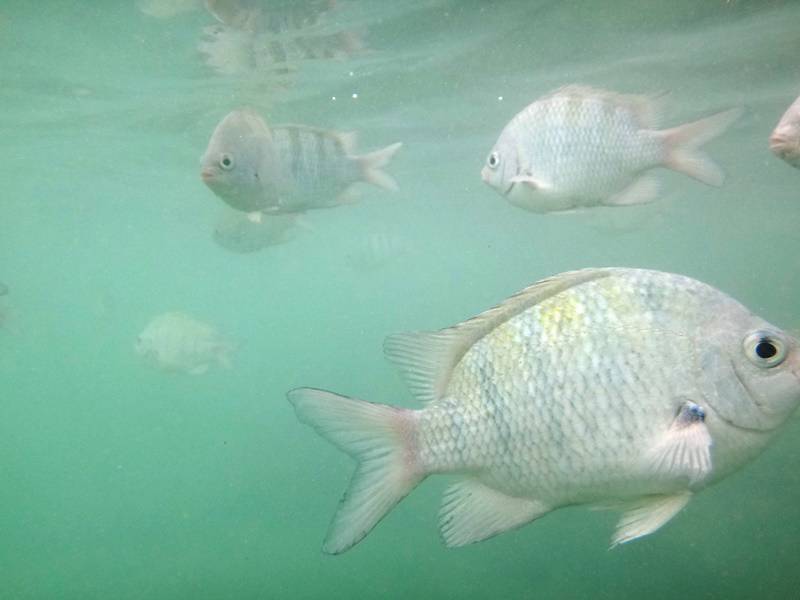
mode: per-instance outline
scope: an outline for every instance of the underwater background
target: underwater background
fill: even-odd
[[[398,373],[382,356],[382,340],[390,332],[447,327],[476,314],[538,279],[566,270],[595,266],[647,267],[686,274],[716,286],[783,329],[798,330],[800,174],[770,154],[766,138],[800,90],[800,3],[787,0],[558,2],[429,0],[340,2],[331,28],[355,33],[363,48],[350,56],[300,61],[289,68],[220,73],[204,61],[197,44],[213,17],[200,5],[170,16],[152,9],[153,2],[5,1],[0,6],[0,174],[0,280],[8,286],[0,338],[0,598],[627,598],[791,598],[799,588],[800,484],[797,418],[756,462],[699,495],[676,519],[652,536],[609,551],[608,542],[618,514],[572,507],[480,544],[448,551],[438,539],[437,512],[447,477],[431,477],[396,508],[360,545],[335,558],[320,552],[325,531],[352,472],[352,461],[297,421],[284,393],[302,384],[405,407],[416,405]],[[633,93],[665,94],[665,125],[673,126],[732,106],[744,107],[744,116],[706,149],[728,176],[719,189],[661,169],[662,195],[650,205],[546,215],[531,214],[512,206],[480,180],[479,170],[504,124],[536,97],[570,82]],[[364,184],[356,204],[308,213],[290,239],[253,253],[230,253],[211,236],[223,204],[199,179],[199,161],[214,127],[227,112],[242,106],[256,107],[270,123],[297,122],[359,133],[359,151],[370,151],[401,140],[403,147],[387,168],[400,185],[394,194]],[[133,352],[134,339],[154,314],[182,310],[214,324],[238,344],[232,367],[195,377],[152,370]]]

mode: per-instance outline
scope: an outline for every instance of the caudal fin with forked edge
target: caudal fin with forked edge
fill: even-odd
[[[402,143],[396,143],[382,149],[359,157],[362,170],[362,175],[364,180],[377,186],[395,192],[398,188],[396,181],[388,174],[382,170],[389,162],[396,152],[402,147]]]
[[[314,427],[320,435],[351,456],[358,462],[354,475],[329,528],[323,547],[324,551],[331,554],[342,553],[356,544],[404,497],[424,478],[417,464],[413,446],[415,420],[413,411],[352,399],[319,389],[299,388],[289,392],[288,397],[300,421]]]
[[[724,179],[724,174],[717,164],[706,154],[700,150],[700,147],[722,134],[741,116],[742,112],[741,108],[733,108],[693,122],[684,124],[674,128],[658,132],[659,136],[663,137],[665,148],[664,166],[687,175],[709,185],[716,186],[721,186]]]

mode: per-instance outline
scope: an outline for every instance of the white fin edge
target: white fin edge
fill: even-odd
[[[606,200],[604,204],[610,206],[629,206],[650,203],[657,197],[659,190],[659,182],[654,176],[644,175],[619,192],[613,195]]]
[[[520,527],[549,512],[549,508],[532,499],[513,497],[488,487],[473,478],[452,485],[446,490],[440,512],[440,531],[447,547],[458,547],[484,540],[504,532]]]
[[[619,521],[611,542],[611,548],[650,534],[656,531],[669,521],[684,508],[691,498],[692,493],[687,491],[675,495],[665,496],[651,496],[642,498],[629,504]]]

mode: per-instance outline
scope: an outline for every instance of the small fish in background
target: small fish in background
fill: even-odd
[[[727,110],[703,119],[669,129],[657,130],[660,113],[655,101],[645,96],[627,95],[594,88],[571,85],[559,89],[532,103],[514,117],[502,131],[481,172],[482,179],[514,205],[538,213],[569,210],[600,205],[620,206],[644,203],[654,199],[658,191],[657,181],[645,171],[661,166],[680,172],[709,185],[720,186],[724,178],[722,171],[709,157],[700,151],[701,146],[722,134],[742,114],[739,108]]]
[[[264,0],[205,0],[206,10],[222,24],[242,30],[267,31],[276,34],[302,30],[322,26],[324,17],[336,9],[336,2],[331,0],[294,0],[290,2],[272,2]]]
[[[269,128],[261,116],[249,108],[230,112],[215,128],[201,162],[201,178],[214,193],[234,209],[245,212],[289,213],[334,206],[352,201],[352,187],[359,182],[368,182],[388,190],[397,190],[395,179],[382,171],[402,144],[398,143],[365,155],[355,155],[355,134],[338,132],[299,125],[286,125]]]
[[[354,235],[349,250],[345,255],[345,262],[351,269],[361,272],[366,272],[378,270],[406,255],[410,252],[410,245],[405,237],[387,231],[373,232],[362,238]]]
[[[187,12],[201,8],[204,0],[139,0],[137,4],[141,12],[149,16],[161,19],[168,18]]]
[[[294,231],[295,220],[293,215],[265,215],[256,221],[240,211],[226,210],[215,226],[213,233],[213,239],[220,247],[235,253],[250,253],[257,252],[267,247],[283,243],[290,239]]]
[[[258,72],[283,74],[295,70],[306,61],[331,59],[342,60],[364,50],[360,38],[352,32],[335,30],[335,19],[330,16],[336,5],[332,2],[316,1],[271,4],[264,2],[238,0],[234,1],[207,1],[206,8],[220,23],[206,28],[198,48],[207,65],[222,75],[237,75]]]
[[[760,453],[800,403],[800,349],[796,339],[758,317],[725,293],[685,276],[641,269],[601,268],[564,273],[536,283],[480,315],[448,329],[389,336],[384,345],[386,356],[402,370],[414,395],[426,404],[423,409],[411,410],[356,400],[318,389],[300,388],[287,394],[299,418],[358,462],[355,472],[330,527],[323,550],[337,555],[355,545],[410,491],[430,474],[454,474],[462,478],[444,493],[439,525],[446,545],[453,547],[477,542],[524,525],[561,507],[581,505],[622,510],[612,546],[653,533],[675,516],[697,492],[737,470]]]
[[[136,339],[135,346],[136,353],[144,358],[152,365],[165,371],[180,372],[196,375],[205,374],[213,363],[230,369],[232,353],[236,347],[212,326],[196,319],[183,312],[169,312],[154,317]]]
[[[770,150],[777,156],[795,168],[800,168],[800,97],[798,97],[790,106],[783,115],[771,135],[769,141]]]

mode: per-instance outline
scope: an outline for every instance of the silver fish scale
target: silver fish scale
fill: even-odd
[[[618,191],[634,179],[641,171],[660,164],[663,152],[661,142],[644,128],[631,107],[614,101],[612,97],[565,94],[556,94],[550,97],[533,103],[513,119],[508,128],[521,130],[519,156],[521,170],[543,180],[565,195],[605,197]]]
[[[420,412],[417,450],[427,472],[466,472],[477,474],[485,484],[511,495],[532,496],[552,505],[593,501],[607,494],[664,492],[664,481],[656,482],[645,464],[633,469],[655,438],[673,420],[680,405],[680,394],[695,394],[696,364],[692,332],[715,305],[731,300],[707,285],[680,276],[643,271],[620,271],[611,276],[572,287],[510,318],[474,344],[455,367],[444,398]]]
[[[337,138],[323,131],[304,127],[287,126],[273,128],[273,141],[275,145],[284,179],[285,195],[287,202],[308,205],[327,205],[335,203],[338,195],[360,178],[353,158],[348,156]]]

